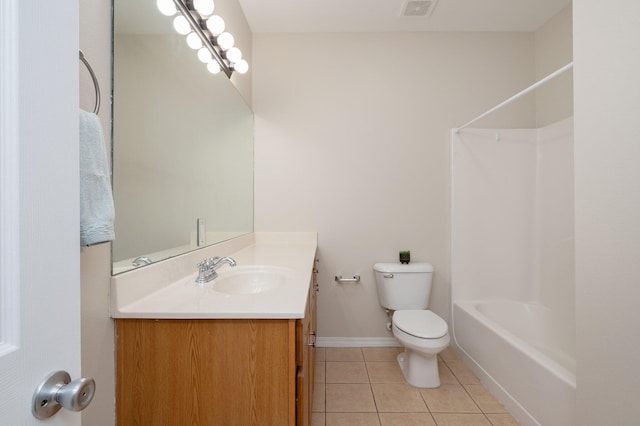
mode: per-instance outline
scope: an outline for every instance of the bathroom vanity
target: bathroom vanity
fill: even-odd
[[[112,314],[116,322],[117,367],[116,410],[118,425],[283,425],[310,425],[314,376],[316,316],[316,236],[310,233],[254,234],[185,255],[185,259],[172,259],[143,269],[112,277]],[[221,267],[218,278],[202,286],[195,283],[195,265],[200,257],[228,255],[238,262],[237,268]],[[171,280],[187,264],[192,272],[187,276]]]

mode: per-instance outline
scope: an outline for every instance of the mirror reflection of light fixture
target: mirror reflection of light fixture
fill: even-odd
[[[225,32],[225,22],[219,15],[212,15],[215,9],[214,0],[156,0],[156,4],[162,15],[173,16],[180,10],[179,15],[174,18],[173,23],[174,29],[180,34],[187,36],[187,43],[192,49],[197,50],[198,59],[206,64],[209,72],[216,74],[222,70],[230,78],[234,70],[241,74],[248,72],[249,67],[247,61],[242,58],[242,52],[234,46],[235,40],[229,32]]]

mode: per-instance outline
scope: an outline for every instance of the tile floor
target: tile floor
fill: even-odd
[[[436,389],[418,389],[406,384],[396,360],[401,348],[379,348],[318,348],[316,352],[316,370],[312,426],[493,426],[510,426],[519,424],[506,410],[480,383],[470,370],[466,368],[450,348],[442,352],[439,358],[440,387]]]

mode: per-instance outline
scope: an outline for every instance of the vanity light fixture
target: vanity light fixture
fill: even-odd
[[[184,16],[180,15],[179,15],[174,18],[173,22],[173,26],[176,32],[177,32],[182,35],[188,35],[191,31],[191,27],[188,21]]]
[[[166,16],[172,16],[176,14],[177,10],[173,0],[157,0],[157,6],[161,13]]]
[[[173,23],[174,28],[179,34],[187,36],[187,43],[192,49],[197,50],[198,59],[206,64],[209,72],[216,74],[222,71],[230,78],[234,71],[242,74],[248,72],[249,66],[246,60],[242,58],[242,52],[234,45],[235,41],[233,36],[225,30],[224,20],[219,16],[213,14],[215,8],[213,0],[156,0],[157,7],[164,16],[175,16]]]
[[[213,61],[213,59],[212,55],[209,50],[205,47],[203,47],[199,49],[197,53],[198,59],[202,62],[206,64]]]
[[[218,37],[223,31],[224,33],[225,25],[224,21],[219,15],[213,15],[207,19],[206,24],[207,29],[211,32],[213,36]]]
[[[191,32],[186,36],[187,45],[191,48],[195,50],[197,50],[203,47],[203,44],[200,38],[196,33],[192,32]]]

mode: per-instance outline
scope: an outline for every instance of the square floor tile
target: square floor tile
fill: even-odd
[[[438,359],[438,368],[440,380],[441,384],[461,384],[458,380],[446,364],[446,363]]]
[[[311,422],[311,426],[325,426],[325,413],[314,412],[312,415]]]
[[[316,382],[314,385],[313,395],[312,408],[312,412],[325,412],[325,383]]]
[[[445,362],[451,370],[460,383],[465,384],[480,384],[479,380],[467,366],[460,360],[450,360]]]
[[[491,424],[483,414],[462,414],[440,413],[433,413],[433,416],[438,426],[491,426]]]
[[[315,356],[315,361],[317,362],[321,362],[325,361],[326,357],[325,358],[326,348],[322,347],[316,347]]]
[[[437,426],[430,413],[379,413],[379,418],[382,426]]]
[[[467,393],[465,389],[460,385],[442,385],[438,388],[428,389],[421,389],[420,391],[429,409],[433,413],[439,412],[452,413],[477,413],[481,412],[479,408]]]
[[[397,355],[403,351],[403,347],[367,347],[361,348],[366,362],[375,361],[396,361]]]
[[[364,362],[326,362],[326,376],[325,381],[328,383],[369,383],[369,378]]]
[[[405,379],[399,366],[395,360],[391,362],[367,362],[366,365],[371,383],[406,383]]]
[[[512,415],[508,413],[497,414],[486,414],[493,426],[519,426],[520,424]]]
[[[505,413],[507,412],[503,405],[482,385],[464,385],[464,387],[478,406],[479,406],[483,413]]]
[[[380,426],[380,422],[377,413],[326,413],[326,426]]]
[[[325,382],[326,380],[326,363],[324,362],[316,362],[314,368],[314,381],[317,382]]]
[[[446,361],[456,361],[460,359],[458,356],[450,346],[439,353],[439,357]]]
[[[420,390],[404,383],[373,383],[372,387],[377,408],[379,412],[428,412],[428,409],[420,393]]]
[[[358,412],[362,413],[371,412],[376,412],[376,408],[370,384],[326,384],[326,390],[325,394],[326,400],[326,412]]]
[[[361,348],[326,348],[326,352],[325,356],[327,361],[359,362],[363,362],[364,360]]]

